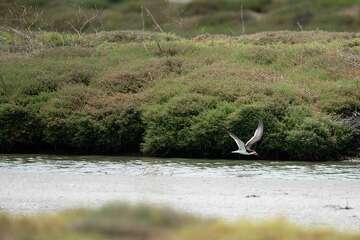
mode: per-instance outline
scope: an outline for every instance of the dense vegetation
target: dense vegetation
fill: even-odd
[[[116,239],[149,240],[154,239],[179,240],[184,239],[188,240],[209,239],[219,240],[224,239],[271,239],[275,240],[286,239],[300,240],[309,239],[328,240],[332,239],[343,240],[355,240],[360,239],[360,235],[340,233],[331,230],[309,229],[306,230],[290,224],[283,220],[274,220],[261,223],[252,223],[245,221],[240,221],[236,223],[227,223],[217,220],[199,219],[167,209],[160,209],[150,208],[146,206],[129,206],[121,204],[111,204],[95,210],[89,210],[83,209],[68,211],[57,214],[26,217],[12,216],[0,214],[0,239],[26,240],[58,239],[97,240]]]
[[[203,35],[190,39],[182,38],[174,35],[136,32],[102,32],[94,34],[63,34],[52,32],[16,32],[10,30],[0,32],[0,152],[62,151],[84,153],[134,153],[140,151],[151,155],[201,157],[228,157],[235,146],[224,130],[224,125],[245,140],[251,136],[260,118],[265,121],[266,135],[257,148],[262,158],[275,159],[328,160],[356,152],[355,133],[340,120],[350,115],[360,107],[360,35],[353,33],[303,32],[273,32],[235,37]]]
[[[149,1],[137,0],[12,0],[0,0],[0,25],[36,30],[76,32],[81,31],[91,32],[109,30],[138,30],[143,28],[143,19],[145,30],[159,30],[159,26],[154,25],[153,16],[160,25],[163,30],[173,32],[181,36],[192,36],[202,33],[220,33],[237,35],[241,33],[252,33],[262,31],[287,30],[313,30],[342,31],[360,31],[360,4],[358,0],[221,0],[195,0],[187,4],[177,4],[163,0],[153,0]],[[140,6],[144,6],[143,11]]]

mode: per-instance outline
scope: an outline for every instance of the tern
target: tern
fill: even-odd
[[[236,143],[238,147],[238,150],[234,151],[231,152],[243,155],[253,155],[258,156],[257,152],[252,149],[252,146],[259,141],[260,141],[263,135],[264,129],[264,125],[262,120],[260,120],[258,124],[258,126],[253,136],[246,144],[241,140],[234,134],[228,130],[227,131],[229,135]]]

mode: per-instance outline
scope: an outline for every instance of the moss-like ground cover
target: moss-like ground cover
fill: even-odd
[[[263,159],[318,160],[338,159],[342,156],[356,152],[356,136],[339,119],[350,115],[360,107],[360,35],[352,33],[308,32],[272,32],[236,37],[213,35],[203,35],[192,38],[183,38],[170,34],[163,34],[135,32],[105,32],[83,35],[62,34],[53,32],[29,33],[26,37],[12,31],[1,31],[0,39],[0,152],[37,152],[41,151],[110,154],[142,152],[149,155],[200,157],[230,157],[230,151],[236,146],[224,130],[224,125],[245,140],[251,136],[260,118],[264,120],[266,131],[263,140],[256,148]]]

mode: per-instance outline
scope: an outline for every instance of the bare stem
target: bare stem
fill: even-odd
[[[243,4],[241,0],[241,22],[242,30],[242,34],[245,34],[245,24],[244,17]]]
[[[157,22],[155,18],[151,12],[148,8],[144,7],[144,8],[149,16],[150,16],[154,24],[158,29],[160,32],[164,32],[164,31],[161,27],[159,23]]]
[[[145,24],[144,11],[144,7],[145,6],[141,5],[141,11],[142,27],[142,38],[143,46],[145,50],[149,55],[150,53],[145,41]]]

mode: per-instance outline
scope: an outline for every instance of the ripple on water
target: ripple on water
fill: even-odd
[[[228,177],[251,178],[255,177],[264,178],[299,179],[349,179],[360,179],[360,160],[352,160],[337,162],[310,162],[258,161],[211,160],[195,159],[169,159],[129,157],[99,156],[71,156],[49,155],[0,155],[0,171],[9,171],[44,172],[48,173],[51,172],[63,174],[98,174],[130,176],[177,176],[184,177],[188,176],[209,177]]]

